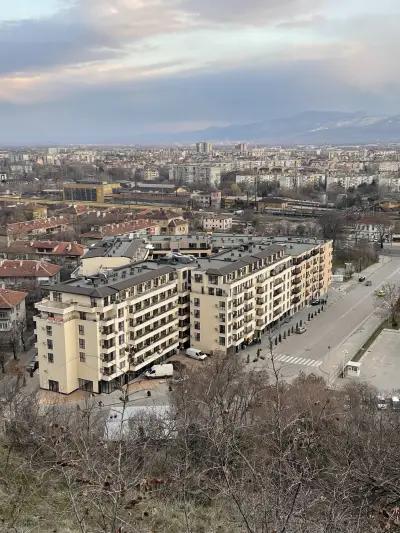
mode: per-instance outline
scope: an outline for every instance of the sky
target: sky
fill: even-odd
[[[400,114],[400,71],[397,60],[400,50],[400,33],[398,29],[400,5],[397,0],[202,0],[15,0],[2,3],[0,14],[0,144],[125,143],[149,142],[181,136],[190,131],[238,123],[243,124],[291,115],[309,110],[363,111],[369,114]]]

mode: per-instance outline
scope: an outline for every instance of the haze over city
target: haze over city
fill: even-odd
[[[0,110],[2,121],[1,144],[45,143],[120,143],[185,141],[185,132],[292,116],[309,110],[361,112],[369,116],[395,115],[399,112],[398,95],[400,76],[397,66],[399,39],[397,19],[400,7],[395,0],[372,1],[296,0],[248,0],[244,8],[240,1],[148,0],[74,0],[19,0],[2,6],[0,17]]]

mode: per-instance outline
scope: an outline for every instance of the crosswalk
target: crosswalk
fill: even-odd
[[[277,361],[289,364],[294,364],[311,367],[319,367],[322,363],[322,361],[299,357],[281,354],[274,357],[274,360]]]

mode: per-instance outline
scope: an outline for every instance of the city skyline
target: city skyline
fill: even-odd
[[[22,0],[3,8],[0,18],[2,49],[0,65],[0,109],[3,125],[0,143],[125,143],[158,140],[176,133],[257,121],[283,117],[309,110],[365,111],[370,114],[397,114],[399,110],[396,95],[400,80],[395,61],[399,43],[395,21],[400,9],[393,0],[379,2],[352,0],[341,6],[331,0],[248,1],[244,10],[240,2],[179,1],[93,0],[39,0],[35,3]]]

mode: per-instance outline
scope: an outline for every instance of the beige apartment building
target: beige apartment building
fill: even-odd
[[[188,290],[184,277],[188,273],[172,267],[144,263],[139,266],[116,269],[111,277],[84,278],[51,287],[49,297],[37,304],[36,331],[40,371],[40,387],[67,394],[79,388],[95,392],[111,392],[115,387],[126,383],[144,368],[154,362],[174,354],[179,345],[179,311],[186,305],[180,301]]]
[[[332,242],[273,242],[269,239],[253,241],[252,237],[232,237],[224,242],[227,248],[209,257],[190,258],[178,255],[116,268],[107,274],[92,276],[50,286],[48,298],[37,304],[36,329],[40,379],[40,387],[67,394],[79,388],[95,392],[109,392],[128,382],[147,367],[166,359],[182,348],[192,346],[209,353],[213,350],[231,354],[261,335],[278,322],[327,292],[331,278]]]
[[[332,252],[331,242],[312,244],[287,242],[287,244],[274,244],[264,247],[254,244],[247,245],[245,251],[241,248],[221,253],[202,262],[201,266],[194,269],[191,274],[191,345],[206,352],[217,351],[228,353],[237,351],[244,345],[259,337],[283,318],[289,316],[311,302],[311,300],[327,293],[331,280]]]

